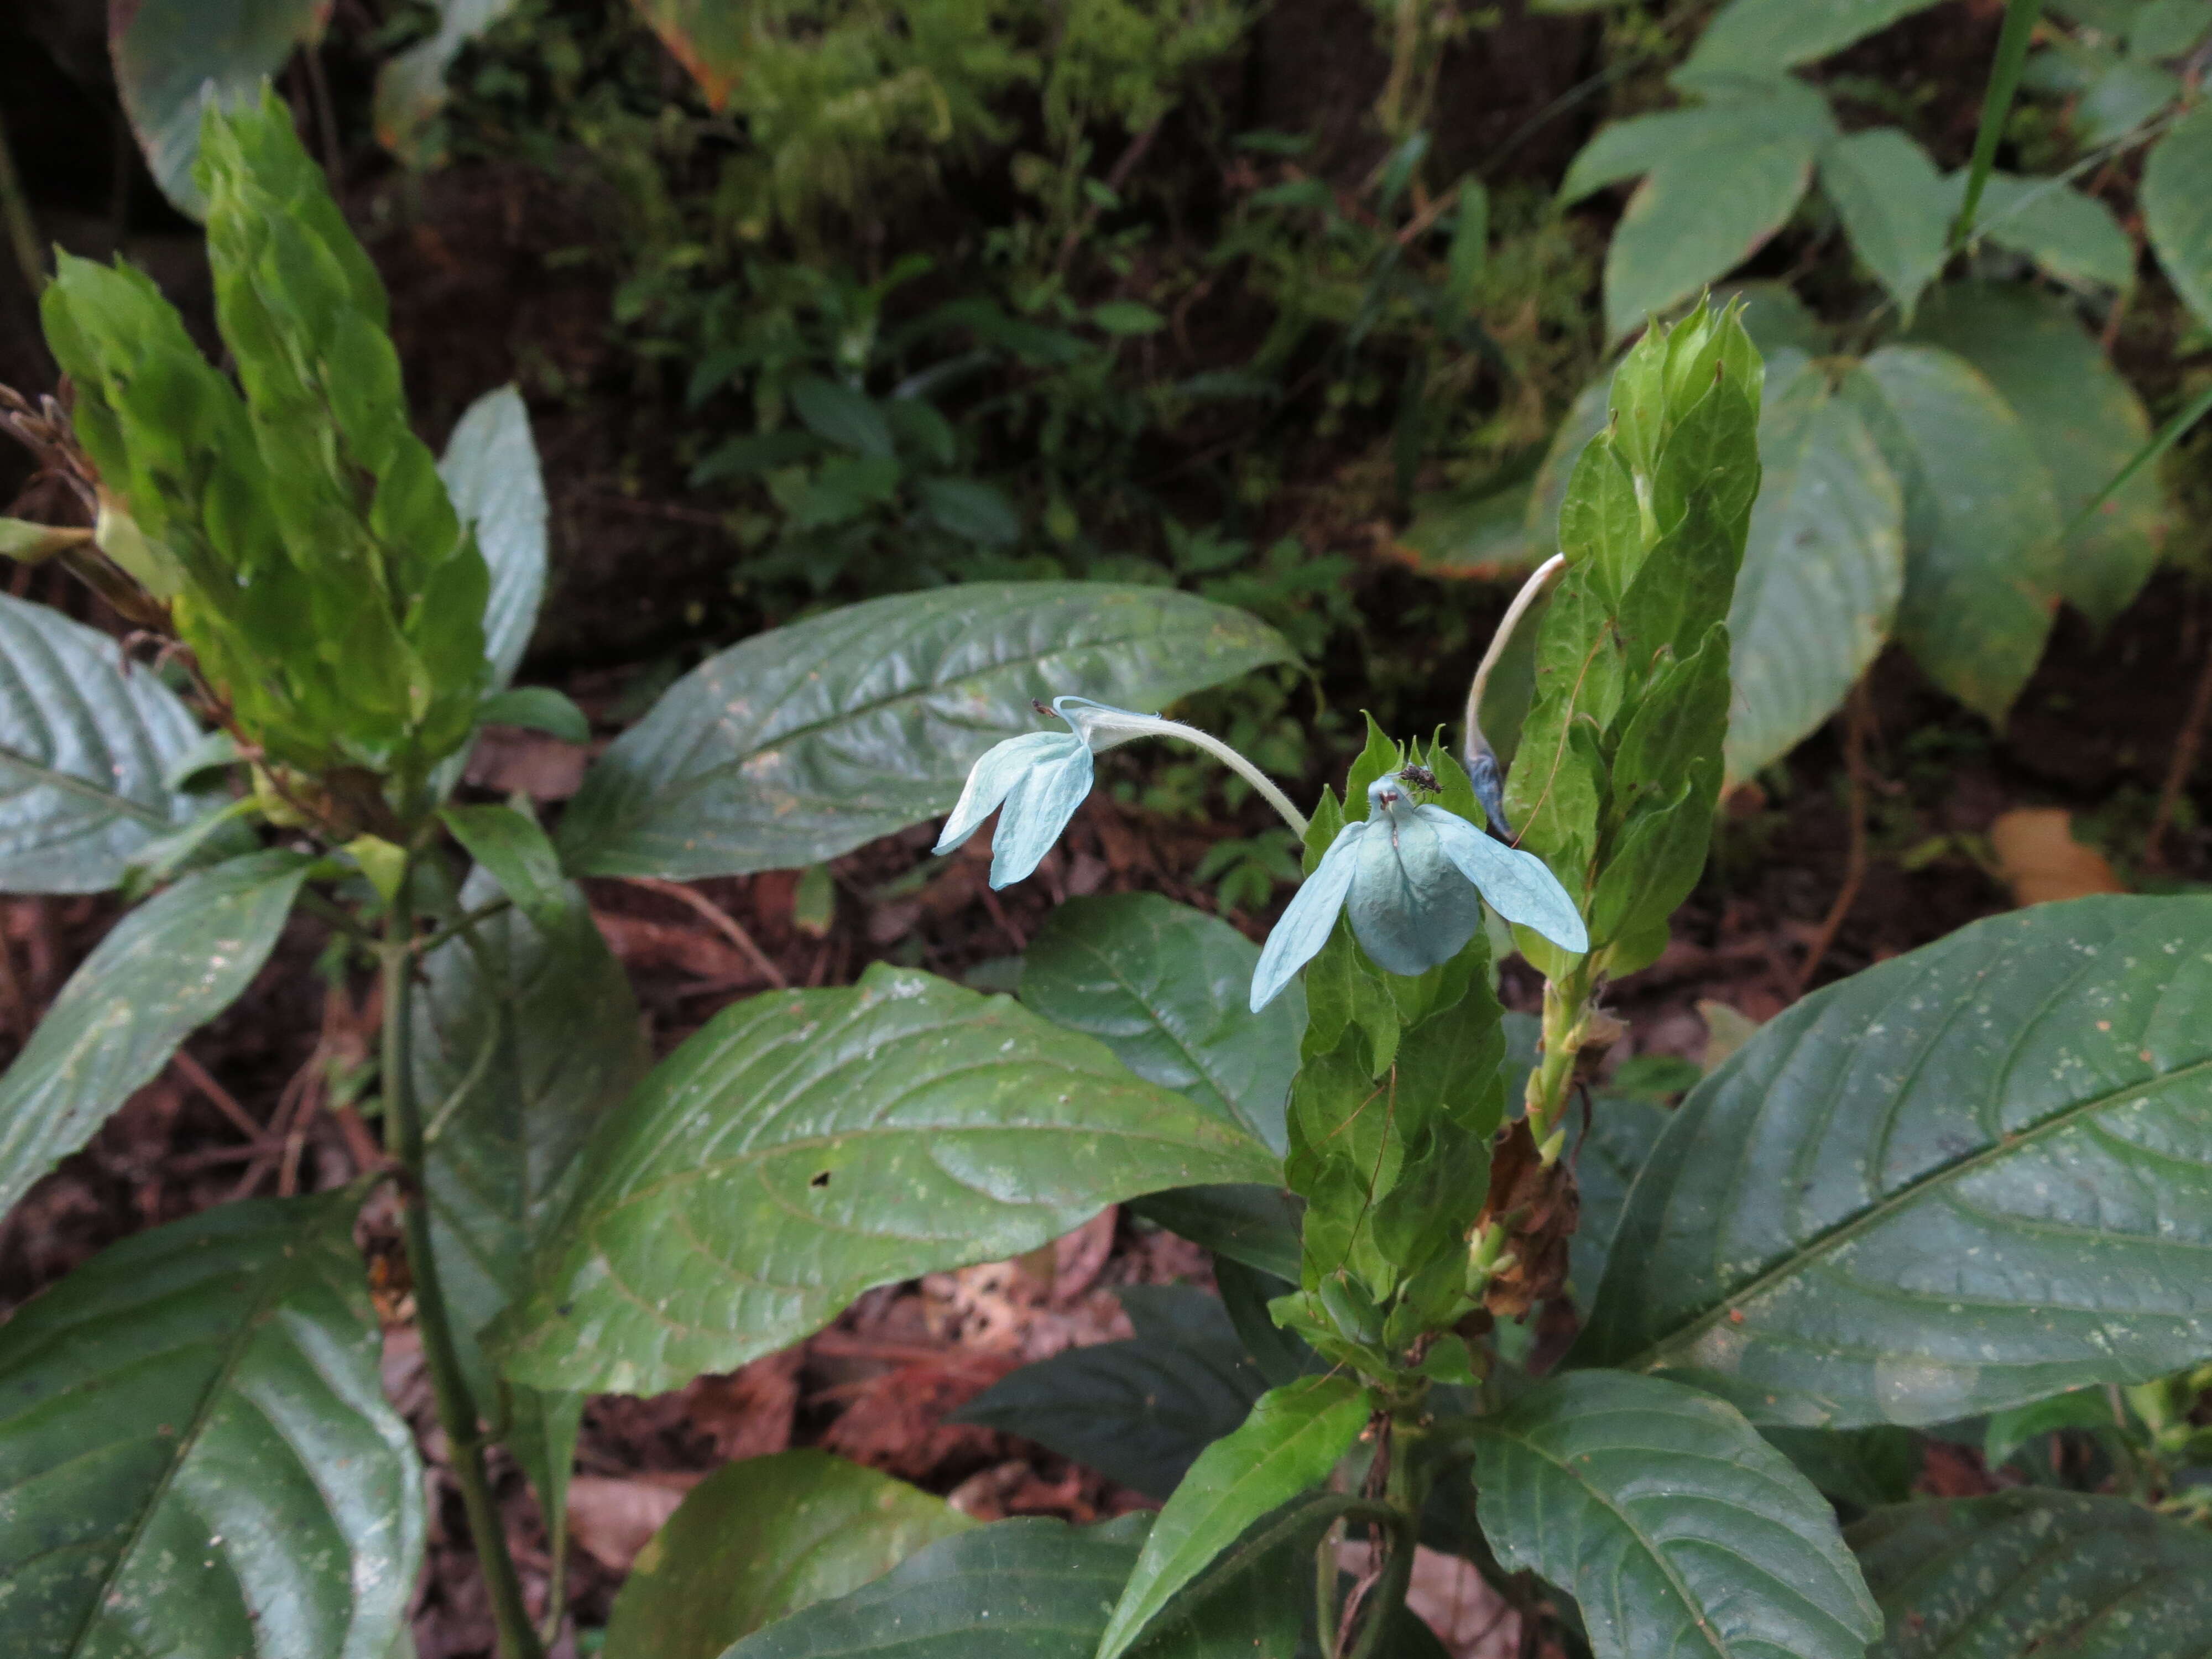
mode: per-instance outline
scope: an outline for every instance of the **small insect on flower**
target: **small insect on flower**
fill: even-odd
[[[1408,764],[1399,770],[1395,776],[1415,792],[1431,794],[1441,793],[1441,787],[1435,773],[1426,767],[1416,764]]]
[[[1348,913],[1356,939],[1373,962],[1392,974],[1416,975],[1457,955],[1481,925],[1481,899],[1508,920],[1530,927],[1567,951],[1587,951],[1589,941],[1580,913],[1550,870],[1535,854],[1504,846],[1466,820],[1436,805],[1416,805],[1402,773],[1377,780],[1368,787],[1369,817],[1346,823],[1272,931],[1253,975],[1249,1004],[1255,1012],[1265,1006],[1324,945],[1340,910]]]

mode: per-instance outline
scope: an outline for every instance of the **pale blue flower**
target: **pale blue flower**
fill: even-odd
[[[1072,696],[1054,698],[1051,710],[1068,724],[1070,731],[1028,732],[995,744],[976,763],[933,850],[942,855],[965,843],[994,810],[1000,811],[988,884],[999,890],[1030,876],[1094,785],[1093,755],[1170,723]]]
[[[1533,854],[1506,847],[1442,806],[1414,804],[1407,784],[1393,775],[1369,786],[1369,817],[1346,823],[1271,933],[1253,976],[1249,1006],[1257,1012],[1325,945],[1340,909],[1348,911],[1355,937],[1371,959],[1391,974],[1415,975],[1455,957],[1481,925],[1482,898],[1507,920],[1528,927],[1565,950],[1583,953],[1589,947],[1587,932],[1574,903],[1543,861]]]

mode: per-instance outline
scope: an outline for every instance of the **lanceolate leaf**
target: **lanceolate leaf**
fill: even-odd
[[[811,865],[952,807],[972,763],[1002,738],[1040,729],[1031,702],[1073,693],[1119,707],[1147,709],[1291,653],[1277,633],[1241,613],[1163,588],[1071,583],[972,584],[866,602],[766,634],[717,655],[684,678],[594,766],[562,823],[561,848],[573,873],[696,877]]]
[[[1680,1106],[1632,1192],[1576,1363],[1711,1373],[1761,1419],[1814,1424],[1934,1423],[2002,1408],[2087,1383],[2141,1382],[2212,1355],[2212,898],[2097,897],[2043,906],[1983,922],[1812,995],[1768,1024]]]
[[[2212,203],[2203,183],[2212,173],[2212,100],[2200,99],[2197,108],[2151,150],[2145,163],[2141,197],[2147,230],[2167,278],[2203,325],[2212,328]]]
[[[59,893],[100,892],[117,884],[130,858],[156,839],[181,828],[204,803],[171,791],[163,781],[168,769],[201,738],[196,721],[150,668],[124,673],[118,641],[44,606],[0,594],[0,891]]]
[[[1202,1450],[1243,1424],[1267,1386],[1220,1298],[1190,1286],[1128,1286],[1120,1295],[1137,1334],[1129,1340],[1075,1347],[1012,1373],[962,1409],[960,1419],[1022,1436],[1154,1498],[1167,1499]]]
[[[2122,471],[2150,438],[2149,417],[2128,383],[2118,374],[2067,303],[2028,284],[1960,283],[1946,288],[1915,329],[1916,337],[1955,353],[1984,376],[2014,410],[2052,483],[2060,520],[2067,525]],[[2064,547],[2058,577],[2061,595],[2100,626],[2111,623],[2132,602],[2155,565],[2166,532],[2165,503],[2154,469],[2146,468],[2115,493]]]
[[[225,1010],[246,988],[272,948],[308,867],[304,857],[274,851],[234,860],[188,876],[119,921],[69,981],[0,1082],[0,1212],[4,1212],[59,1158],[78,1149],[129,1095],[156,1076],[185,1036]]]
[[[696,1487],[641,1554],[615,1601],[603,1651],[608,1659],[715,1659],[738,1639],[814,1604],[851,1595],[929,1544],[972,1529],[976,1523],[939,1498],[872,1470],[810,1449],[727,1463]]]
[[[1135,1648],[1176,1596],[1261,1517],[1325,1481],[1364,1425],[1375,1403],[1367,1391],[1347,1376],[1334,1375],[1291,1383],[1261,1396],[1244,1424],[1200,1455],[1156,1522],[1097,1647],[1097,1659],[1115,1659]]]
[[[1586,1371],[1543,1384],[1499,1417],[1481,1420],[1477,1443],[1478,1516],[1503,1565],[1531,1569],[1575,1595],[1597,1659],[1698,1655],[1717,1659],[1859,1659],[1881,1623],[1823,1498],[1731,1406],[1697,1390],[1649,1378]]]
[[[1904,488],[1906,554],[1905,587],[1898,614],[1898,636],[1940,685],[1992,720],[2001,720],[2040,656],[2058,597],[2061,528],[2053,488],[2021,422],[1989,381],[1958,356],[1925,345],[1887,345],[1872,353],[1844,384],[1849,395]]]
[[[13,1316],[0,1338],[0,1647],[22,1656],[173,1655],[175,1659],[388,1659],[413,1594],[424,1539],[422,1478],[410,1431],[382,1398],[380,1333],[351,1233],[358,1191],[313,1197],[228,1204],[115,1245]]]
[[[503,1320],[509,1375],[538,1386],[652,1392],[775,1350],[817,1328],[870,1285],[1022,1253],[1072,1229],[1111,1202],[1182,1184],[1280,1179],[1274,1160],[1248,1135],[1177,1095],[1139,1080],[1092,1040],[1058,1030],[1005,998],[987,998],[919,973],[877,965],[853,988],[763,995],[728,1008],[680,1048],[606,1121],[583,1154],[584,1186],[540,1253],[532,1296]]]
[[[1725,752],[1729,778],[1741,781],[1781,757],[1827,718],[1887,640],[1905,580],[1904,503],[1895,476],[1852,406],[1834,394],[1825,376],[1795,353],[1770,363],[1759,439],[1763,476],[1730,611],[1732,699]]]
[[[194,219],[204,218],[207,204],[191,173],[198,151],[203,92],[211,83],[214,98],[227,107],[251,102],[263,80],[276,76],[297,46],[319,36],[331,0],[109,0],[111,46],[118,92],[155,179],[175,207]]]
[[[438,466],[457,514],[473,530],[491,578],[483,622],[486,655],[493,665],[491,690],[506,687],[521,662],[537,620],[547,576],[546,496],[526,407],[511,385],[486,394],[472,404],[456,427]]]
[[[1607,336],[1618,339],[1749,258],[1785,222],[1809,182],[1817,141],[1808,136],[1787,136],[1740,147],[1708,150],[1661,165],[1648,175],[1631,198],[1607,249],[1604,280]]]
[[[1025,953],[1020,993],[1024,1004],[1058,1024],[1098,1038],[1140,1078],[1183,1094],[1243,1127],[1279,1157],[1285,1146],[1285,1109],[1305,1019],[1303,988],[1294,986],[1256,1016],[1249,1011],[1249,991],[1260,950],[1224,921],[1155,895],[1113,895],[1073,900],[1053,911]]]
[[[1936,0],[1734,0],[1716,16],[1702,33],[1686,73],[1702,76],[1720,72],[1768,74],[1822,58],[1932,4]]]
[[[2179,1659],[2203,1653],[2212,1626],[2212,1535],[2124,1500],[2029,1486],[1975,1499],[1904,1504],[1866,1516],[1848,1534],[1887,1621],[1887,1636],[1869,1650],[1869,1659]]]
[[[838,1601],[822,1602],[738,1643],[723,1659],[1077,1659],[1091,1651],[1106,1622],[1107,1611],[1136,1561],[1152,1517],[1133,1515],[1103,1525],[1075,1529],[1051,1519],[1017,1519],[967,1532],[926,1548],[881,1580]],[[1305,1597],[1282,1594],[1283,1575],[1255,1571],[1198,1605],[1188,1621],[1170,1626],[1136,1650],[1147,1659],[1292,1659]]]

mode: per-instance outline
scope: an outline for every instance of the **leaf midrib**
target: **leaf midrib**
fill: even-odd
[[[0,742],[0,763],[31,775],[37,783],[90,799],[107,808],[132,817],[149,827],[163,831],[171,827],[173,820],[117,792],[111,791],[86,778],[52,767],[7,744]]]
[[[2081,1101],[2029,1127],[2000,1138],[1978,1152],[1929,1170],[1838,1225],[1819,1234],[1777,1264],[1717,1298],[1714,1305],[1621,1363],[1621,1369],[1649,1371],[1663,1364],[1669,1354],[1692,1344],[1735,1309],[1754,1302],[1818,1259],[1827,1256],[1934,1192],[2028,1148],[2112,1106],[2157,1095],[2172,1085],[2212,1071],[2212,1058],[2193,1062],[2146,1082],[2134,1083]]]

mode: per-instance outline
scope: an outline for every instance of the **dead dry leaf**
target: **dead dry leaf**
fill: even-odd
[[[2007,811],[1993,821],[1988,835],[2002,876],[2011,888],[2015,903],[2022,906],[2126,890],[2103,854],[2073,839],[2069,813],[2061,809],[2027,808]]]

